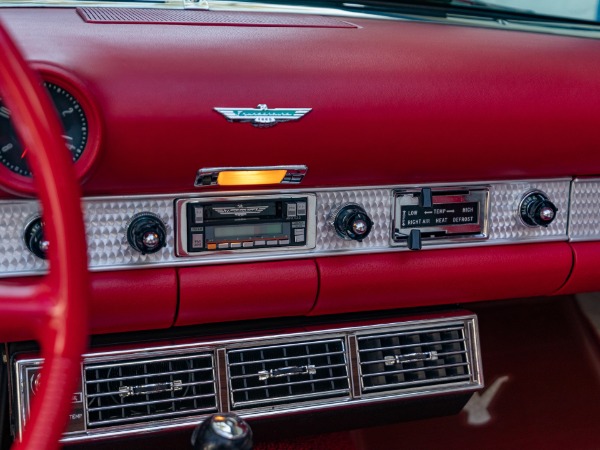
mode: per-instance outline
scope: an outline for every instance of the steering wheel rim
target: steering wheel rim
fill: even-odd
[[[72,407],[71,399],[81,372],[80,366],[81,356],[86,347],[87,331],[87,313],[86,304],[89,290],[85,236],[78,185],[72,163],[61,136],[61,125],[41,82],[30,69],[4,27],[0,22],[0,90],[3,100],[11,111],[11,119],[24,146],[28,149],[28,162],[34,174],[43,212],[45,237],[51,244],[48,252],[49,272],[43,279],[19,284],[0,284],[0,342],[28,339],[35,339],[39,342],[44,360],[40,388],[32,402],[28,419],[20,442],[15,442],[14,449],[46,450],[58,448],[60,437],[66,426]]]

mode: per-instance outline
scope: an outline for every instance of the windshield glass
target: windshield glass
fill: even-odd
[[[175,8],[210,9],[247,8],[299,7],[322,8],[347,11],[354,13],[382,14],[397,17],[408,17],[412,15],[421,15],[439,18],[449,15],[511,20],[538,21],[567,21],[571,23],[585,21],[587,26],[591,25],[595,26],[600,20],[600,0],[0,0],[0,6],[9,6],[17,4],[58,6],[81,5],[97,5]]]
[[[535,14],[592,21],[599,21],[600,7],[600,1],[596,0],[493,0],[484,2],[489,5],[527,10]],[[467,3],[477,4],[479,2],[464,2]]]

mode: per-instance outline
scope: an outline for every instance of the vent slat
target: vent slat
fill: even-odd
[[[280,349],[292,347],[299,347],[306,344],[313,345],[325,344],[330,343],[339,342],[339,340],[315,340],[315,341],[295,343],[281,344],[274,345],[268,346],[252,347],[251,349],[243,348],[245,349],[232,349],[227,351],[228,355],[234,355],[237,353],[245,353],[249,350],[256,351],[271,350],[274,348],[280,348]]]
[[[369,388],[365,388],[364,391],[369,391],[382,388],[389,388],[389,390],[395,390],[399,388],[410,388],[415,386],[427,384],[431,380],[426,380],[422,381],[413,381],[400,384],[402,385],[392,384],[384,385],[376,387]],[[470,380],[470,376],[462,376],[448,377],[444,380],[447,382],[465,381]]]
[[[363,375],[364,378],[372,377],[377,376],[382,376],[395,374],[415,372],[422,371],[433,371],[448,368],[463,366],[468,366],[467,362],[456,364],[451,364],[436,366],[427,366],[415,368],[394,370],[387,371],[375,373],[371,373]]]
[[[450,340],[440,341],[422,342],[411,344],[394,346],[380,347],[358,350],[363,353],[370,352],[388,350],[408,348],[423,346],[429,346],[452,343],[463,342],[463,339],[454,339]]]
[[[344,367],[347,365],[343,364],[329,364],[331,365],[327,365],[315,367],[316,370],[320,370],[333,368],[340,367]],[[234,376],[229,377],[233,380],[247,378],[258,377],[259,373],[255,373],[251,374]]]
[[[90,427],[97,427],[117,424],[130,422],[134,421],[138,422],[142,422],[152,420],[152,421],[160,419],[168,418],[176,416],[184,416],[194,415],[213,412],[215,408],[197,408],[199,409],[188,410],[184,411],[187,413],[182,415],[180,412],[166,413],[155,414],[142,416],[135,416],[127,418],[119,419],[106,420],[95,422],[89,422],[88,425]]]
[[[296,381],[269,385],[252,387],[246,388],[242,388],[233,390],[234,393],[254,390],[267,388],[267,389],[298,385],[310,383],[314,384],[317,383],[326,382],[345,379],[346,377],[342,376],[340,377],[330,377],[317,380],[312,380]]]
[[[97,394],[88,394],[87,397],[89,398],[106,397],[104,396],[120,395],[120,391],[110,391],[112,392],[108,392]],[[180,387],[206,385],[214,383],[214,381],[201,381],[203,382],[187,383],[182,383]]]
[[[149,364],[156,363],[157,361],[161,362],[178,361],[186,361],[193,357],[193,359],[208,359],[212,361],[213,354],[209,353],[204,354],[196,354],[192,356],[188,355],[181,356],[175,357],[167,357],[155,359],[129,360],[124,360],[118,362],[119,367],[133,366],[137,366],[143,364]],[[114,367],[116,363],[112,362],[108,363],[93,365],[86,365],[84,370],[89,370],[104,369]]]
[[[451,352],[437,353],[438,358],[440,357],[458,355],[463,355],[467,356],[467,352],[465,351],[454,351],[456,352]],[[381,360],[376,360],[365,362],[361,362],[362,365],[365,365],[379,363],[384,363],[387,361],[384,359],[379,359]]]
[[[409,336],[417,334],[435,333],[442,332],[461,331],[465,329],[461,324],[460,326],[450,327],[423,328],[414,329],[410,331],[400,332],[396,332],[385,334],[378,334],[377,337],[380,338],[396,337]],[[365,340],[372,339],[372,336],[358,336],[357,339],[359,342]]]
[[[311,357],[318,357],[322,356],[326,357],[330,355],[341,355],[345,352],[341,351],[339,352],[332,352],[316,354],[312,354]],[[267,359],[259,361],[261,363],[272,362],[277,361],[281,361],[281,358],[276,358],[272,359]],[[288,360],[288,361],[297,359],[306,358],[306,356],[291,356],[284,359]],[[232,367],[249,364],[251,362],[241,362],[239,363],[233,363],[229,365]]]
[[[203,395],[190,396],[182,398],[170,398],[162,400],[148,401],[143,402],[109,406],[94,408],[89,408],[88,411],[91,412],[100,411],[104,411],[121,408],[132,408],[149,405],[154,405],[167,402],[174,402],[190,400],[190,399],[207,398],[214,396],[213,394],[205,394]]]
[[[292,401],[301,400],[311,399],[316,398],[322,398],[322,393],[311,393],[290,397],[291,396],[275,397],[270,399],[274,404],[292,400]],[[243,401],[236,404],[238,407],[259,406],[263,405],[265,403],[259,400],[257,401]],[[344,396],[348,393],[346,389],[341,389],[329,392],[334,396]]]
[[[142,375],[129,376],[123,377],[119,377],[109,378],[98,380],[92,380],[88,381],[88,384],[110,382],[114,382],[119,381],[139,379],[147,378],[149,375],[144,374]],[[209,372],[213,370],[212,368],[203,368],[205,369],[189,370],[175,370],[171,372],[165,372],[152,374],[153,377],[160,376],[168,376],[182,374],[188,374],[205,371],[205,372]]]

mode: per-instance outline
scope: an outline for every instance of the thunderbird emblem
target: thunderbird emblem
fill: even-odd
[[[228,121],[233,122],[248,122],[257,127],[270,127],[282,122],[297,120],[301,118],[313,109],[311,108],[275,108],[271,109],[265,104],[260,104],[255,108],[213,108],[218,112],[225,116]]]

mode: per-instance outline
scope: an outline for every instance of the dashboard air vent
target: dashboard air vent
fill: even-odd
[[[229,378],[232,409],[274,405],[309,400],[330,399],[336,397],[349,397],[349,381],[344,338],[304,342],[239,349],[232,349],[227,352],[227,363],[230,376]]]
[[[212,353],[177,355],[165,357],[130,360],[117,360],[99,363],[85,362],[84,367],[84,387],[86,394],[88,421],[88,428],[120,424],[138,423],[216,411],[216,396],[214,366]]]
[[[456,383],[472,383],[472,374],[470,357],[471,343],[463,323],[408,331],[402,331],[362,336],[358,337],[359,359],[359,366],[362,392],[365,394],[373,392],[405,390],[406,391]]]

